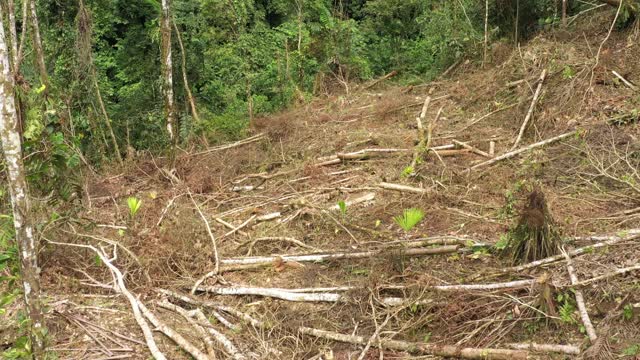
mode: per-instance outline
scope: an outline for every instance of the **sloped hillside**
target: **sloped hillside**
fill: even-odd
[[[247,140],[204,150],[179,153],[176,171],[166,171],[167,159],[142,156],[121,173],[96,176],[88,185],[83,201],[88,210],[75,221],[62,220],[42,232],[49,241],[42,266],[43,282],[51,308],[52,339],[62,358],[149,359],[149,339],[145,339],[130,309],[141,308],[155,328],[154,342],[173,359],[187,358],[282,359],[382,359],[455,357],[502,359],[547,358],[632,358],[640,353],[640,236],[640,61],[638,30],[609,31],[613,17],[610,11],[579,19],[579,30],[543,32],[516,49],[506,44],[494,45],[487,65],[465,60],[433,83],[399,86],[388,81],[356,85],[316,99],[295,109],[256,121]],[[561,254],[543,261],[514,263],[508,253],[517,224],[538,222],[526,201],[533,190],[541,193],[553,219],[549,224],[559,233],[577,284],[573,286],[566,257]],[[123,274],[123,283],[114,283],[108,261]],[[182,335],[180,346],[159,333],[172,334],[166,327]],[[142,202],[137,212],[131,211],[126,201],[133,196]],[[131,297],[115,293],[125,286]]]

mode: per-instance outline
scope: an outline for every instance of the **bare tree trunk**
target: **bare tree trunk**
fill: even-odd
[[[161,31],[162,38],[161,43],[161,50],[162,72],[163,80],[162,85],[164,101],[165,113],[167,124],[166,124],[168,133],[173,145],[177,144],[177,136],[175,126],[175,108],[173,90],[172,59],[171,42],[171,33],[170,0],[162,0]]]
[[[29,0],[23,0],[22,9],[22,25],[20,39],[16,61],[14,72],[18,75],[23,56],[24,50],[25,39],[29,20],[28,10],[29,6]]]
[[[566,28],[567,26],[567,14],[568,0],[562,0],[562,26]]]
[[[174,20],[173,23],[174,28],[180,48],[182,56],[182,61],[181,66],[184,86],[187,97],[191,110],[192,115],[195,121],[199,124],[200,120],[196,106],[195,101],[189,86],[186,69],[186,54],[181,35],[179,30]]]
[[[16,240],[19,250],[21,275],[24,291],[24,300],[30,321],[33,358],[41,359],[45,349],[44,340],[45,332],[40,293],[36,243],[33,228],[29,220],[29,200],[22,159],[21,139],[17,130],[18,120],[15,107],[14,86],[14,81],[11,71],[8,51],[5,39],[4,26],[2,16],[0,17],[0,135],[7,172],[12,204]]]
[[[111,120],[107,112],[101,93],[99,85],[95,68],[95,64],[91,63],[92,70],[93,84],[95,88],[98,101],[101,111],[110,134],[115,153],[118,160],[121,165],[124,163],[122,157],[113,128],[111,124]]]
[[[38,67],[42,84],[45,85],[45,95],[48,94],[49,87],[50,85],[44,57],[44,52],[41,39],[38,20],[37,16],[35,0],[23,0],[25,1],[29,1],[31,16],[30,16],[32,27],[33,44],[34,50],[36,54],[36,60]]]
[[[488,38],[488,27],[489,5],[489,0],[485,0],[485,8],[484,29],[484,42],[483,61],[482,66],[485,67],[487,60]]]

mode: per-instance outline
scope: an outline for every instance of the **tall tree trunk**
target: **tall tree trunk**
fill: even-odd
[[[174,20],[173,25],[181,52],[182,58],[181,67],[183,79],[183,82],[188,102],[189,103],[192,115],[197,124],[200,120],[197,110],[194,98],[191,91],[188,81],[186,67],[186,54],[181,35],[179,30]]]
[[[15,237],[19,250],[21,275],[24,292],[24,299],[30,322],[30,333],[34,358],[41,359],[44,353],[45,345],[44,346],[45,327],[40,298],[40,287],[38,270],[36,242],[33,229],[29,217],[29,202],[22,158],[21,139],[17,129],[17,116],[15,107],[14,86],[14,79],[11,72],[8,49],[6,44],[3,20],[0,15],[0,135],[8,177],[9,188],[11,196],[15,231]]]
[[[15,5],[14,0],[8,0],[7,4],[7,8],[9,21],[9,27],[11,46],[11,56],[12,68],[13,74],[16,74],[16,68],[18,52],[18,42],[16,26],[15,9]]]
[[[14,67],[15,74],[19,74],[20,67],[23,56],[24,51],[25,39],[28,27],[29,19],[29,12],[28,12],[30,1],[28,0],[23,0],[22,7],[22,25],[19,45],[16,59],[16,63]]]
[[[562,0],[562,26],[566,28],[567,26],[567,14],[568,0]]]
[[[38,19],[36,9],[36,5],[35,0],[23,0],[30,2],[30,8],[31,16],[30,16],[32,28],[33,44],[34,50],[36,54],[36,60],[38,67],[42,84],[45,85],[45,95],[48,94],[49,86],[50,85],[44,57],[44,52],[41,39]]]
[[[174,147],[177,143],[177,135],[175,127],[175,108],[173,90],[172,59],[171,42],[171,29],[170,6],[170,0],[162,0],[161,29],[162,38],[161,43],[162,79],[162,85],[165,113],[167,124],[166,124],[168,133]]]

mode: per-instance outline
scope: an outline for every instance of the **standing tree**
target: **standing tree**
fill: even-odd
[[[171,43],[171,35],[170,0],[162,0],[161,27],[161,51],[162,73],[163,80],[162,85],[165,113],[167,124],[166,124],[169,136],[174,146],[177,142],[177,135],[175,127],[175,108],[173,94],[172,58]]]
[[[38,68],[40,75],[41,82],[45,87],[45,94],[47,94],[49,89],[49,80],[44,57],[44,52],[41,38],[40,34],[39,23],[36,10],[36,5],[35,0],[28,0],[29,2],[31,16],[30,16],[32,28],[33,46],[36,56],[36,60]]]
[[[14,80],[9,61],[9,53],[5,37],[3,16],[0,16],[0,133],[12,204],[15,233],[15,238],[19,249],[20,267],[24,293],[24,299],[30,322],[31,329],[30,333],[34,358],[41,359],[44,352],[44,341],[45,331],[40,294],[36,241],[29,217],[29,204],[24,167],[22,159],[21,138],[17,129],[18,121],[15,105],[14,88]]]

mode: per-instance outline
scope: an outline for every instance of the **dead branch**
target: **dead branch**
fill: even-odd
[[[366,159],[372,156],[382,154],[405,153],[412,150],[409,149],[388,148],[390,149],[363,149],[355,152],[347,153],[339,153],[331,156],[321,157],[317,159],[318,163],[313,166],[323,166],[336,164],[340,163],[344,160],[361,160]]]
[[[570,286],[576,288],[581,288],[603,280],[605,280],[617,276],[640,270],[640,264],[624,268],[619,268],[614,271],[606,273],[602,275],[592,278],[580,281]]]
[[[393,71],[389,73],[367,85],[362,88],[362,90],[366,90],[376,85],[381,82],[389,79],[397,75],[399,73],[395,70],[393,70]]]
[[[350,200],[346,200],[345,202],[345,206],[349,207],[362,203],[373,201],[375,198],[375,193],[366,193],[366,194]],[[329,208],[329,210],[340,210],[340,206],[338,205],[334,205]]]
[[[612,70],[613,75],[615,76],[621,81],[628,87],[634,91],[638,91],[638,87],[631,83],[616,71]]]
[[[250,137],[233,143],[212,147],[206,150],[194,153],[188,154],[185,156],[196,156],[208,154],[214,152],[228,149],[248,144],[259,141],[267,137],[264,133],[260,133]]]
[[[115,280],[114,290],[123,294],[129,302],[135,319],[142,331],[148,348],[155,360],[166,360],[165,356],[159,349],[153,337],[153,333],[141,312],[144,305],[126,288],[124,281],[124,277],[121,271],[111,263],[111,261],[102,250],[100,250],[90,245],[75,244],[55,242],[42,237],[46,241],[52,244],[66,246],[78,247],[88,249],[96,253],[101,260],[110,270]]]
[[[513,151],[518,146],[521,140],[527,126],[532,116],[535,107],[538,101],[539,97],[545,78],[548,70],[544,69],[541,74],[538,83],[536,91],[535,90],[534,96],[526,116],[521,127],[517,137],[510,151]]]
[[[481,150],[466,143],[455,140],[452,140],[453,143],[458,145],[474,153],[488,158],[492,158],[493,157],[489,154]]]
[[[583,324],[585,327],[588,336],[592,344],[594,344],[598,338],[592,323],[589,316],[585,303],[583,294],[581,290],[575,288],[575,298]],[[562,253],[566,260],[567,264],[567,270],[570,278],[571,284],[575,286],[579,282],[575,271],[571,257],[569,256],[564,248],[562,248]]]
[[[528,350],[537,352],[548,353],[560,353],[570,355],[580,355],[580,350],[578,346],[572,345],[549,344],[527,343],[508,343],[510,344],[505,344],[505,346],[512,349],[523,350]]]
[[[162,307],[178,313],[191,322],[196,328],[200,328],[209,332],[217,342],[221,344],[229,354],[231,354],[232,358],[236,360],[245,360],[246,356],[240,352],[236,346],[223,334],[214,329],[210,322],[207,319],[200,309],[188,311],[181,307],[164,300],[158,303]],[[205,339],[209,337],[206,335]]]
[[[624,241],[634,240],[640,238],[637,234],[629,237],[615,237],[609,240],[591,245],[575,249],[568,252],[568,256],[574,257],[589,253],[599,248],[614,245]],[[544,265],[547,265],[559,261],[564,258],[564,255],[560,254],[526,264],[508,268],[504,268],[500,271],[503,273],[519,272]]]
[[[165,324],[156,317],[142,302],[138,301],[138,305],[141,311],[148,320],[155,326],[156,330],[159,330],[183,349],[193,356],[196,360],[211,360],[210,358],[178,333],[170,327]]]
[[[230,271],[235,270],[235,266],[239,265],[268,266],[272,264],[276,261],[289,262],[309,262],[330,261],[346,259],[353,259],[373,257],[389,252],[389,248],[380,250],[359,252],[341,252],[320,254],[300,255],[278,255],[255,257],[233,258],[225,259],[221,260],[221,271]],[[452,253],[457,251],[460,246],[454,245],[430,248],[406,249],[397,250],[397,256],[411,256],[434,255]]]
[[[414,187],[404,185],[382,182],[377,185],[381,188],[389,190],[393,190],[401,192],[405,192],[421,194],[425,194],[429,191],[427,189]]]
[[[525,152],[532,150],[536,148],[544,146],[571,136],[575,134],[575,130],[567,133],[544,140],[545,141],[538,142],[517,150],[509,152],[489,160],[473,166],[469,168],[464,171],[465,173],[469,173],[474,170],[483,167],[491,165],[502,160],[508,159],[518,155]]]
[[[161,301],[156,302],[160,307],[179,313],[198,333],[200,337],[204,342],[210,359],[216,359],[215,350],[214,352],[215,347],[212,340],[206,332],[204,327],[196,322],[188,313],[186,310],[176,305],[169,303],[165,298]]]

